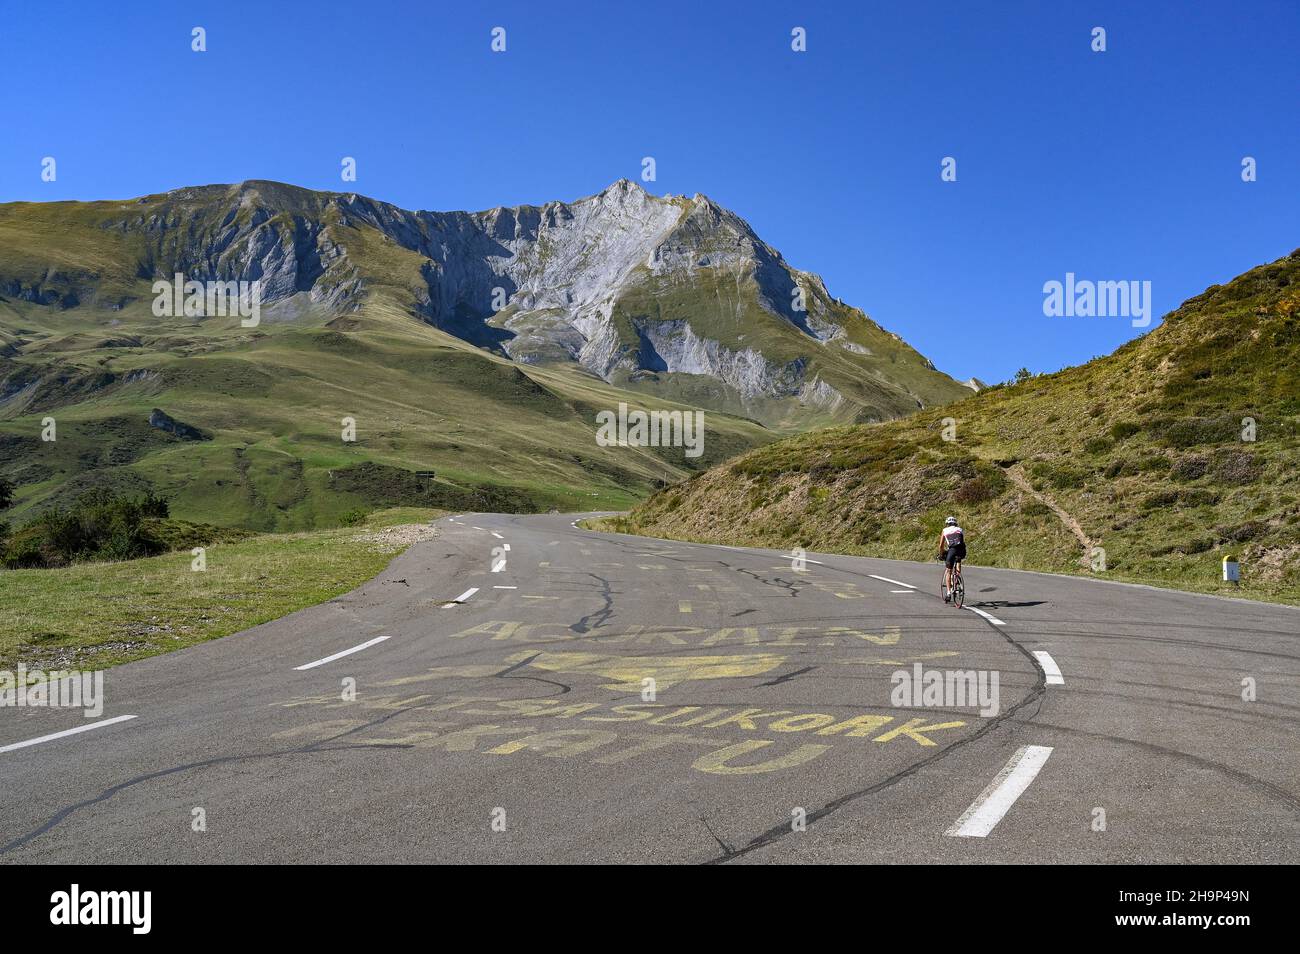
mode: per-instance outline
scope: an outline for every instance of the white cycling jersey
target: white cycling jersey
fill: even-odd
[[[964,545],[964,532],[960,526],[948,526],[941,532],[946,546],[950,548]]]

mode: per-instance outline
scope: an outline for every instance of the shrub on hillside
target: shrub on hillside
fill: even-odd
[[[1239,439],[1242,416],[1234,414],[1223,414],[1213,417],[1193,417],[1152,422],[1151,431],[1167,445],[1181,449],[1189,448],[1197,445],[1225,443]]]
[[[1171,478],[1180,481],[1192,481],[1203,477],[1209,468],[1209,458],[1204,455],[1187,455],[1176,460],[1170,471]]]
[[[999,491],[990,480],[981,476],[963,482],[954,493],[953,499],[956,503],[966,505],[974,505],[992,499],[998,495]]]
[[[1140,505],[1143,510],[1151,510],[1162,509],[1174,506],[1178,502],[1179,496],[1177,491],[1171,490],[1164,490],[1150,495],[1143,499]]]
[[[1216,527],[1215,531],[1222,540],[1229,543],[1240,543],[1255,539],[1269,531],[1269,524],[1256,520],[1249,520],[1238,525]]]
[[[1031,476],[1054,489],[1065,489],[1082,487],[1089,475],[1088,471],[1075,468],[1062,464],[1055,464],[1045,461],[1040,461],[1033,464],[1029,469]]]
[[[1260,477],[1261,467],[1254,454],[1246,452],[1222,451],[1215,455],[1211,468],[1214,479],[1221,483],[1234,484],[1247,484],[1255,481]]]
[[[341,514],[339,519],[342,526],[350,527],[358,524],[365,520],[368,514],[366,510],[362,509],[352,509]]]
[[[83,494],[70,509],[50,509],[31,520],[6,540],[1,557],[5,566],[12,568],[51,568],[88,560],[127,560],[162,552],[167,547],[150,532],[150,520],[168,517],[167,501],[149,494],[135,498],[120,497],[103,490]]]

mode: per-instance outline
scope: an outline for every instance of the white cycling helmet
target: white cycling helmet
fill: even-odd
[[[945,521],[945,526],[956,526],[958,522],[956,516],[948,516]]]

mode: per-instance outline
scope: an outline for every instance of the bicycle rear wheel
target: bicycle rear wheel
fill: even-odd
[[[963,579],[959,570],[954,570],[953,588],[952,593],[954,606],[960,609],[964,604],[965,591]]]

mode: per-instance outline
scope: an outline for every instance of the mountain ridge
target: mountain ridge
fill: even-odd
[[[241,183],[183,187],[132,199],[77,203],[13,203],[0,208],[0,294],[63,308],[89,303],[116,309],[140,297],[143,279],[180,272],[197,280],[260,279],[270,304],[290,300],[343,313],[377,291],[392,294],[410,313],[450,334],[523,364],[571,363],[609,383],[756,419],[777,427],[888,418],[958,397],[967,390],[861,312],[831,297],[819,275],[793,268],[740,217],[704,195],[657,197],[626,178],[582,199],[463,212],[410,211],[356,192],[320,192],[254,178]],[[31,251],[13,239],[24,216],[66,236],[91,225],[95,267],[77,269],[63,248],[53,244]]]

